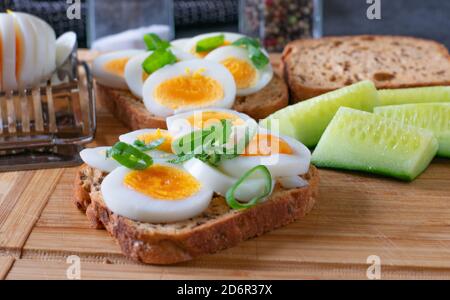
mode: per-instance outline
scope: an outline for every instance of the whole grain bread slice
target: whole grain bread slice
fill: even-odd
[[[285,47],[282,57],[284,72],[291,94],[291,100],[295,102],[307,99],[351,84],[365,79],[372,80],[377,88],[388,89],[427,86],[450,85],[450,55],[445,46],[434,41],[404,36],[389,36],[364,35],[360,36],[327,37],[319,39],[305,39],[292,42]]]
[[[313,208],[318,192],[319,177],[317,169],[312,166],[308,173],[302,177],[308,181],[307,187],[286,190],[277,184],[273,193],[269,199],[263,203],[246,210],[238,211],[229,208],[223,197],[216,195],[207,210],[197,217],[185,221],[165,224],[153,224],[137,222],[115,214],[108,209],[103,201],[100,189],[101,182],[105,174],[86,165],[82,165],[79,170],[75,179],[73,200],[79,209],[85,212],[94,228],[105,228],[120,246],[124,255],[137,261],[152,264],[171,264],[190,260],[198,256],[213,253],[234,246],[240,242],[260,235],[274,229],[288,224],[306,215]]]
[[[95,84],[97,100],[104,106],[127,127],[133,130],[148,128],[166,128],[165,118],[159,117],[152,114],[146,109],[142,101],[132,95],[130,91],[111,88],[97,83]],[[258,92],[248,96],[237,97],[233,109],[246,114],[257,120],[262,119],[274,112],[287,106],[289,101],[289,95],[287,85],[279,76],[275,75],[269,84],[264,88]]]

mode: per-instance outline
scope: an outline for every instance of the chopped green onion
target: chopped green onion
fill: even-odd
[[[158,35],[153,33],[149,33],[149,34],[144,35],[144,41],[149,51],[153,51],[159,49],[166,49],[170,47],[170,43],[168,41],[164,40],[161,39]]]
[[[265,67],[269,62],[269,58],[262,52],[260,48],[254,47],[253,45],[249,45],[248,47],[249,57],[252,62],[257,69],[261,69]]]
[[[247,37],[243,37],[239,39],[232,43],[233,46],[240,46],[246,48],[250,45],[251,45],[257,48],[260,48],[261,46],[258,40],[253,38]]]
[[[270,172],[266,166],[262,165],[259,165],[247,171],[241,178],[239,178],[236,182],[226,193],[226,201],[229,206],[233,209],[239,210],[242,209],[246,209],[256,205],[262,200],[271,194],[272,190],[272,177]],[[253,198],[247,203],[242,203],[235,199],[234,195],[236,191],[242,183],[246,181],[251,175],[259,170],[263,175],[265,180],[266,186],[265,184],[264,190],[262,194]]]
[[[157,148],[165,142],[165,138],[161,138],[156,140],[155,140],[148,144],[145,144],[143,141],[139,140],[135,140],[133,144],[135,147],[142,151],[148,151],[153,150]]]
[[[177,59],[171,50],[167,49],[159,48],[161,49],[156,49],[151,55],[146,58],[142,65],[142,66],[144,70],[147,74],[151,74],[161,68],[167,65],[176,63]]]
[[[221,46],[225,43],[225,38],[224,34],[223,34],[215,36],[209,37],[208,37],[197,42],[196,47],[196,52],[204,52],[213,50]]]
[[[237,46],[245,48],[248,50],[249,56],[250,59],[256,68],[261,69],[265,67],[270,61],[266,54],[261,50],[261,46],[258,40],[251,38],[247,37],[243,37],[232,43],[233,46]]]
[[[230,137],[232,133],[232,122],[229,120],[222,119],[219,124],[214,124],[207,128],[199,130],[193,131],[175,140],[172,145],[174,152],[178,157],[169,161],[169,163],[182,163],[194,157],[199,159],[213,166],[217,166],[220,161],[232,159],[242,154],[250,141],[250,130],[246,129],[244,138],[235,143],[230,148]]]
[[[227,148],[226,144],[229,142],[232,131],[232,122],[229,120],[222,119],[219,124],[214,124],[207,128],[199,130],[193,131],[175,140],[172,145],[175,154],[179,157],[168,162],[173,163],[182,163],[194,157],[199,159],[215,167],[221,161],[225,159],[231,159],[236,157],[240,154],[235,151],[231,153],[230,152],[238,148]],[[250,140],[247,137],[246,140]]]
[[[115,160],[120,164],[130,169],[139,170],[143,170],[149,167],[153,164],[153,159],[148,155],[137,148],[133,146],[123,142],[117,142],[112,148],[108,150],[106,156],[111,157]]]

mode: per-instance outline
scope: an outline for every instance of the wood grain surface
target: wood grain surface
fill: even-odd
[[[401,279],[450,278],[450,160],[435,159],[425,173],[412,183],[404,183],[389,179],[358,173],[321,170],[320,196],[313,211],[304,219],[255,239],[244,242],[234,248],[174,266],[149,266],[133,262],[122,256],[119,248],[104,230],[91,229],[84,215],[78,211],[70,201],[75,168],[0,173],[0,279],[65,279],[68,266],[67,258],[73,254],[81,258],[81,279],[304,279],[367,279],[368,256],[377,255],[381,261],[381,275],[383,279]],[[99,106],[97,139],[92,145],[113,145],[118,135],[128,131],[106,111]]]

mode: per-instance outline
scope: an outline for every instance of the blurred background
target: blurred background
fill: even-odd
[[[1,0],[0,11],[7,9],[32,13],[48,21],[54,28],[58,34],[71,30],[77,32],[79,47],[87,47],[93,39],[103,35],[113,26],[99,23],[102,16],[126,27],[134,27],[137,21],[143,26],[152,24],[152,20],[163,15],[176,38],[191,36],[202,32],[221,31],[244,31],[265,37],[268,44],[274,50],[281,49],[276,45],[285,43],[285,39],[291,39],[305,36],[363,34],[361,33],[410,35],[438,40],[450,48],[450,1],[434,0],[381,0],[381,20],[369,20],[366,15],[369,4],[364,0],[243,0],[207,0],[128,0],[103,0],[111,11],[116,12],[117,16],[111,16],[110,12],[99,8],[102,0],[80,0],[80,19],[71,19],[67,17],[68,2],[77,2],[62,0]],[[298,26],[297,31],[287,33],[287,28],[291,28]],[[97,14],[97,23],[91,19]]]

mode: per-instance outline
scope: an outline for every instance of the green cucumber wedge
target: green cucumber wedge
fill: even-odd
[[[450,102],[450,86],[437,86],[433,87],[423,87],[413,88],[393,89],[379,90],[379,106],[407,104],[418,103],[443,102]]]
[[[424,171],[436,154],[438,147],[438,143],[432,132],[424,129],[403,125],[394,120],[385,118],[374,114],[343,107],[337,113],[321,138],[312,156],[312,163],[319,167],[334,168],[368,172],[392,177],[407,181],[411,181]]]
[[[387,118],[392,118],[402,123],[403,124],[427,129],[433,132],[439,143],[438,156],[446,157],[450,157],[450,103],[431,103],[411,104],[380,107],[375,108],[374,113]]]
[[[372,112],[374,107],[378,102],[378,94],[374,84],[370,81],[361,81],[361,82],[339,89],[287,107],[274,113],[267,118],[261,121],[261,126],[273,130],[279,129],[280,133],[297,139],[309,147],[314,147],[318,142],[321,136],[337,111],[342,106],[368,111]]]

